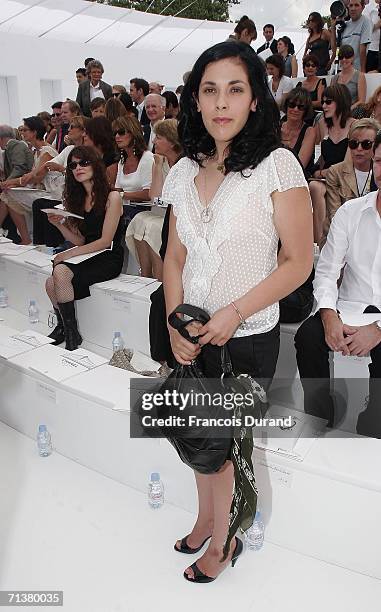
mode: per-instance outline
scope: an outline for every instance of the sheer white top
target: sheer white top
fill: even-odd
[[[292,188],[307,186],[301,166],[289,150],[277,149],[261,162],[256,169],[245,171],[246,179],[238,172],[231,172],[226,176],[209,206],[212,216],[209,223],[203,223],[201,216],[203,206],[200,201],[194,180],[199,170],[198,164],[187,158],[182,158],[170,171],[164,185],[162,198],[173,205],[173,212],[176,217],[176,228],[180,240],[188,251],[182,277],[185,302],[205,309],[210,315],[241,297],[272,273],[277,268],[277,257],[278,235],[273,222],[273,206],[271,194],[276,191],[282,192]],[[267,332],[277,324],[279,317],[279,304],[275,303],[247,319],[247,329],[238,328],[235,337]]]
[[[123,169],[123,164],[120,160],[118,164],[118,170],[115,184],[116,188],[121,188],[125,191],[139,191],[150,188],[152,180],[152,173],[154,161],[154,155],[149,151],[145,151],[142,156],[135,172],[127,174],[124,174]]]

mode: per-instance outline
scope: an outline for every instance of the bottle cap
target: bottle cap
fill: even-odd
[[[261,520],[261,512],[258,510],[257,510],[255,515],[254,520]]]
[[[43,425],[39,425],[39,432],[43,432],[46,431],[46,425],[42,424]]]
[[[35,300],[30,300],[30,305],[35,305]]]
[[[155,472],[156,473],[151,473],[151,481],[156,482],[160,481],[160,474]]]
[[[114,338],[119,337],[120,337],[121,334],[120,331],[115,331],[114,334]]]

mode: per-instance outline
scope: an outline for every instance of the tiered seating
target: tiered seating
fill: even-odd
[[[337,432],[321,438],[307,440],[304,452],[296,460],[287,455],[256,449],[254,455],[262,508],[266,522],[266,538],[275,544],[371,576],[381,578],[379,517],[381,510],[381,479],[378,468],[381,458],[381,446],[379,441]],[[90,468],[141,491],[145,491],[148,472],[159,470],[165,482],[167,501],[187,510],[195,511],[196,497],[192,473],[178,459],[173,449],[166,441],[130,439],[128,393],[130,373],[103,365],[58,384],[30,370],[36,365],[39,353],[37,349],[0,362],[0,420],[30,437],[35,437],[38,424],[45,421],[52,435],[56,451]],[[148,352],[147,330],[150,286],[123,294],[110,292],[99,286],[93,287],[91,297],[78,304],[79,325],[85,339],[84,346],[107,356],[111,354],[112,331],[120,329],[129,346]],[[49,270],[35,270],[19,257],[0,257],[0,284],[8,287],[10,308],[0,311],[7,324],[22,330],[28,328],[26,312],[28,298],[36,298],[43,322],[37,326],[39,331],[47,331],[48,302],[44,295],[44,282]],[[284,326],[282,333],[282,347],[277,375],[296,377],[293,347],[293,336],[297,326]],[[274,385],[274,393],[282,385],[279,379]]]

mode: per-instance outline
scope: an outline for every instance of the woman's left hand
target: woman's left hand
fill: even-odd
[[[222,346],[233,336],[240,324],[239,317],[232,306],[229,305],[219,310],[211,317],[210,321],[199,330],[200,337],[199,342],[200,345],[204,345],[209,343],[213,345]]]
[[[76,254],[72,251],[74,251],[74,249],[70,249],[70,252],[66,251],[59,253],[55,256],[53,260],[53,264],[54,266],[74,256]]]

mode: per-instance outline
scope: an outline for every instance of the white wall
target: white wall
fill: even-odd
[[[50,104],[62,97],[75,99],[77,90],[75,70],[83,64],[85,57],[94,57],[101,60],[105,69],[104,80],[109,83],[127,84],[132,77],[141,76],[148,80],[158,80],[170,88],[182,84],[182,74],[191,68],[200,51],[198,48],[193,55],[184,54],[154,53],[88,44],[68,44],[63,41],[38,39],[31,37],[2,33],[0,37],[0,123],[10,123],[15,126],[20,124],[23,117],[32,115],[42,110],[52,110],[46,106],[50,90],[52,98]],[[7,101],[9,97],[9,108]]]

